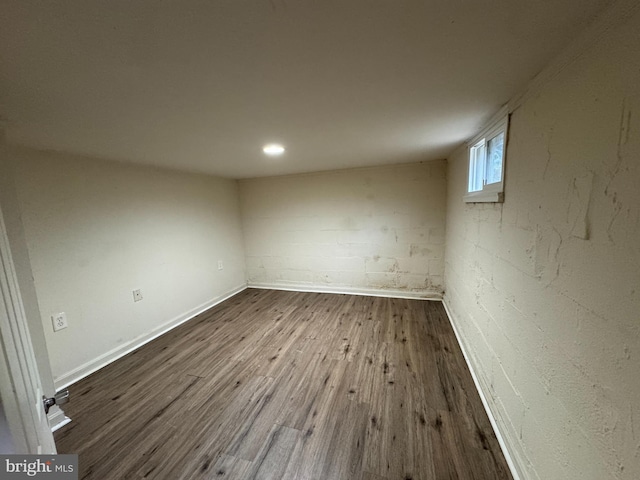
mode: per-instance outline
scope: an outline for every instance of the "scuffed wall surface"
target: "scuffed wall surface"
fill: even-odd
[[[442,292],[444,260],[446,165],[444,161],[424,163],[240,181],[241,202],[249,284],[288,287],[318,287],[337,290],[378,290],[438,294]]]
[[[204,175],[198,175],[104,161],[70,155],[15,148],[10,153],[15,169],[15,181],[52,370],[56,380],[75,378],[70,374],[115,350],[128,345],[224,294],[245,284],[244,262],[237,182]],[[54,334],[50,317],[57,312],[67,312],[69,327]],[[143,301],[133,303],[132,289],[142,289]],[[224,260],[224,270],[218,270],[217,260]]]
[[[446,300],[496,417],[525,479],[560,480],[637,480],[640,476],[640,16],[636,15],[596,44],[513,113],[507,155],[505,204],[464,204],[462,200],[466,181],[467,151],[461,148],[449,161],[446,273]]]

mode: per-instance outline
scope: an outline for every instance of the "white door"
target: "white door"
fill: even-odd
[[[16,276],[1,208],[0,209],[0,354],[0,397],[7,420],[16,453],[49,454],[57,453],[47,417],[44,411],[42,388]]]

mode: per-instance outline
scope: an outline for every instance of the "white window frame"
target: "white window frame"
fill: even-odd
[[[508,135],[509,116],[507,111],[504,109],[496,115],[497,121],[492,122],[490,126],[485,129],[468,143],[467,180],[466,193],[463,200],[468,203],[480,203],[489,202],[500,203],[504,201],[504,184]],[[489,141],[501,133],[504,133],[504,145],[502,159],[501,177],[500,182],[487,184],[485,171],[486,167],[487,155],[486,149]],[[478,191],[470,191],[472,180],[475,176],[471,176],[480,167],[482,170],[481,174],[483,181],[482,189]],[[485,152],[482,164],[478,166],[477,162],[474,162],[472,157],[475,150],[480,148],[484,148]]]

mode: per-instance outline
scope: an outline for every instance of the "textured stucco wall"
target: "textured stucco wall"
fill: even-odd
[[[640,476],[640,15],[636,15],[609,32],[513,112],[507,154],[505,204],[463,204],[468,152],[462,148],[449,160],[445,299],[507,441],[525,479],[558,480],[637,480]]]
[[[444,160],[415,164],[336,171],[315,174],[265,178],[240,181],[240,190],[249,284],[276,287],[291,287],[340,291],[387,291],[412,293],[420,295],[440,295],[442,291],[445,229],[446,165]]]

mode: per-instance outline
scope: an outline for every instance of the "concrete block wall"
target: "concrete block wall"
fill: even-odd
[[[640,14],[636,14],[609,31],[513,111],[507,149],[505,204],[464,204],[463,199],[467,173],[468,151],[460,148],[449,160],[445,301],[523,479],[558,480],[635,480],[640,478],[640,233]]]
[[[446,164],[443,160],[425,163],[334,171],[315,174],[240,180],[240,193],[248,279],[249,285],[282,288],[298,288],[314,290],[362,292],[391,292],[419,296],[440,296],[443,290],[446,186]]]

